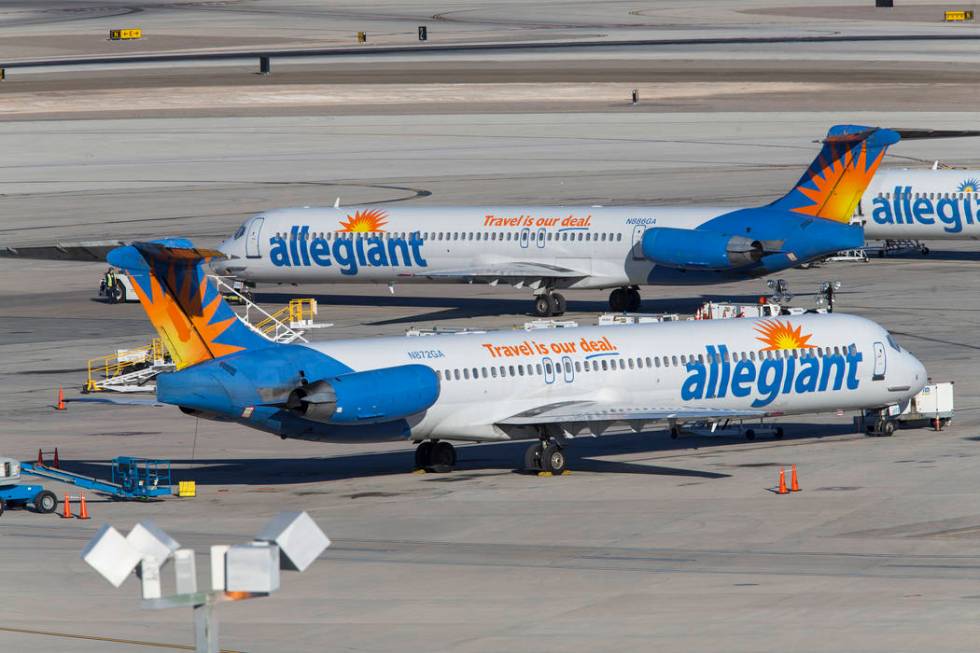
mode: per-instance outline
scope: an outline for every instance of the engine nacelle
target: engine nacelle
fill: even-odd
[[[286,407],[293,415],[321,423],[340,424],[367,424],[393,421],[423,412],[434,404],[439,395],[440,387],[438,378],[431,368],[421,365],[406,365],[359,372],[353,372],[307,384],[293,390],[288,396]]]
[[[704,230],[653,227],[645,231],[642,240],[642,250],[645,257],[658,265],[675,268],[686,269],[717,270],[735,268],[758,262],[765,253],[763,243],[742,236],[730,235]]]

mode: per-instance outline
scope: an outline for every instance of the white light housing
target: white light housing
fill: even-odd
[[[303,571],[313,563],[331,543],[327,536],[306,512],[282,512],[267,524],[256,538],[257,541],[275,543],[280,549],[280,569]]]
[[[140,552],[129,543],[125,537],[110,525],[106,524],[97,533],[81,552],[81,558],[107,580],[116,587],[120,586],[140,562],[141,558]]]

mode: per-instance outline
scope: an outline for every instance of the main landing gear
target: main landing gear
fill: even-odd
[[[536,296],[534,301],[535,307],[535,314],[540,317],[544,317],[559,316],[564,314],[567,308],[567,302],[563,295],[555,292],[548,291]]]
[[[617,288],[610,293],[609,300],[610,309],[616,312],[634,312],[640,309],[641,303],[641,297],[637,287],[631,286],[632,287]]]
[[[542,440],[526,449],[524,464],[525,470],[536,472],[546,472],[556,475],[562,474],[566,469],[566,458],[560,445],[554,439]]]
[[[447,472],[452,470],[457,461],[456,452],[454,446],[448,442],[437,440],[433,441],[424,441],[418,445],[415,455],[415,463],[416,469],[421,469],[440,472]]]

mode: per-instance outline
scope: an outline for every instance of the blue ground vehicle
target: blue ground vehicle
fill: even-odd
[[[0,458],[0,516],[8,506],[32,506],[35,511],[41,513],[52,513],[57,507],[58,502],[56,495],[52,492],[39,485],[18,484],[21,477],[20,470],[20,462],[11,458]]]

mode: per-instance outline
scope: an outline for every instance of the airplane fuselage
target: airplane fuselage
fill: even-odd
[[[865,193],[853,221],[862,222],[867,240],[960,240],[980,238],[980,171],[946,170],[892,170],[880,170]]]

